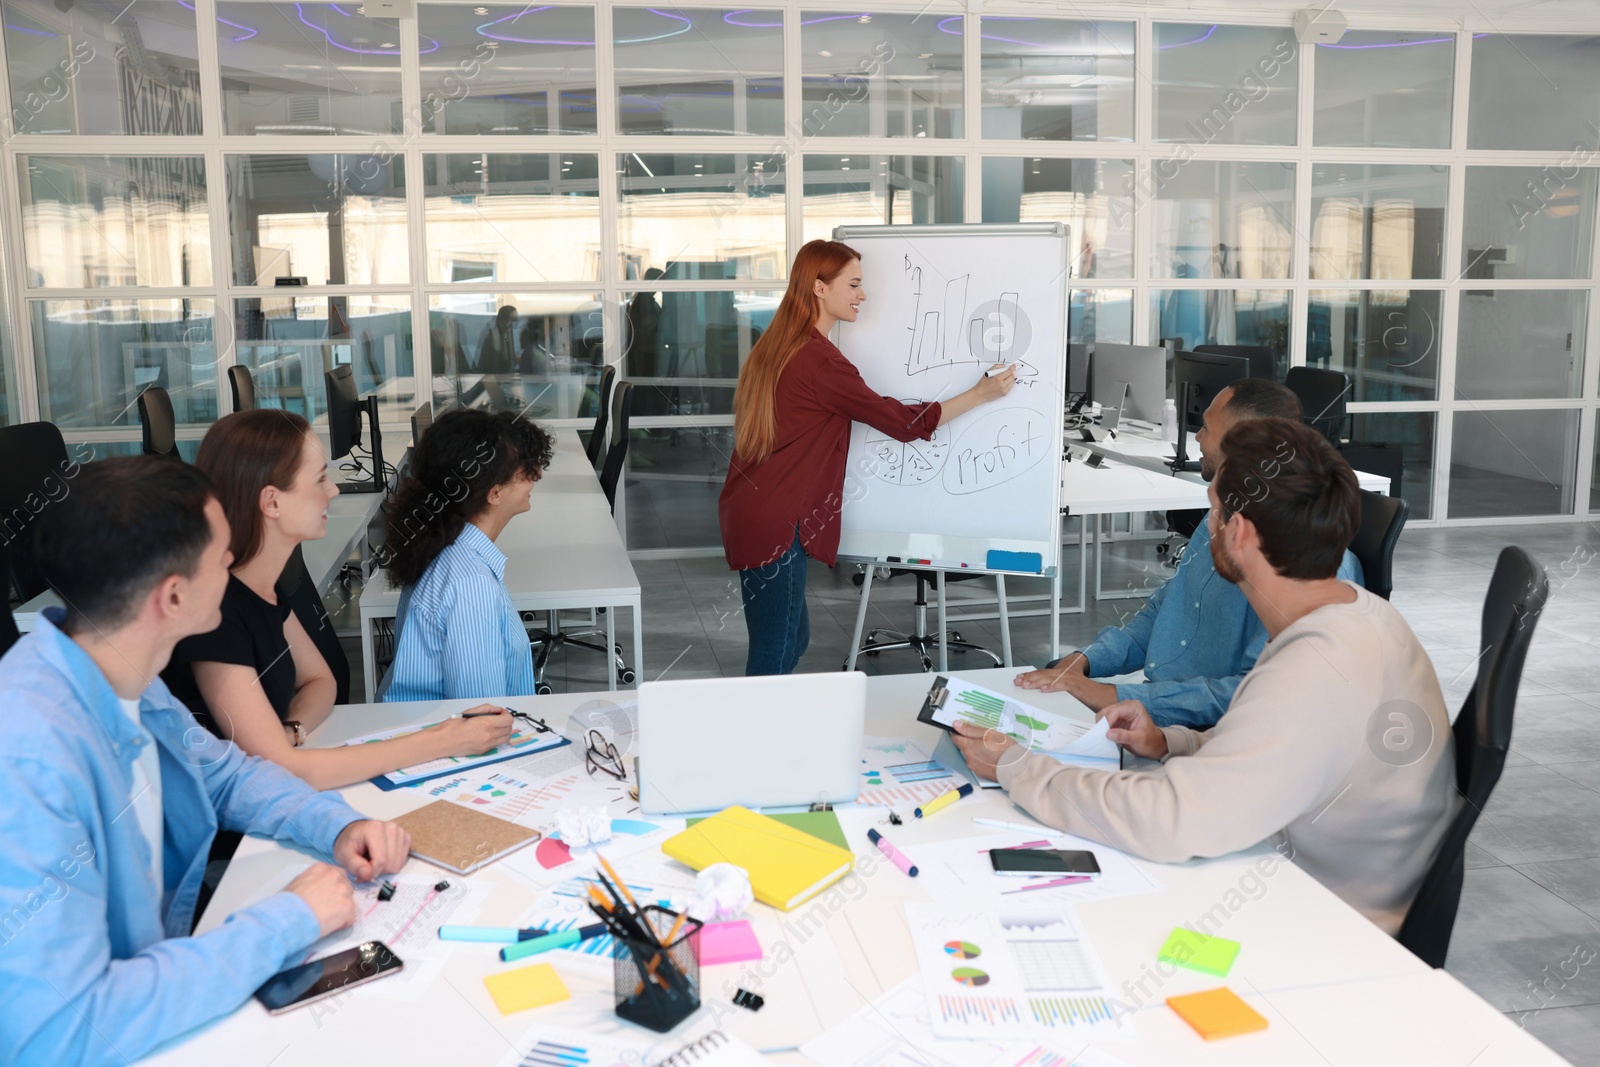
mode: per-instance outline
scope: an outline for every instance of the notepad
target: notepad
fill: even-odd
[[[1225,986],[1198,993],[1169,997],[1165,1003],[1207,1041],[1263,1030],[1268,1027],[1268,1021]]]
[[[700,965],[707,966],[755,960],[763,958],[763,950],[748,920],[739,920],[707,924],[700,930],[698,940]]]
[[[1175,928],[1159,950],[1158,959],[1219,977],[1226,977],[1241,948],[1239,942],[1223,938],[1205,935],[1185,928]]]
[[[498,1009],[505,1015],[566,1000],[571,996],[559,975],[550,963],[542,963],[486,977],[485,984]]]
[[[697,871],[719,862],[730,862],[747,870],[756,899],[785,912],[822,891],[852,869],[854,853],[743,807],[733,806],[664,841],[661,851]]]
[[[541,838],[539,832],[450,801],[438,800],[392,820],[412,836],[410,854],[464,876]]]

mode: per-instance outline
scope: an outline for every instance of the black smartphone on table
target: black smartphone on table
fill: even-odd
[[[1085,876],[1092,877],[1100,875],[1101,869],[1094,854],[1085,850],[1033,849],[1020,848],[1009,849],[990,849],[989,855],[994,873],[1001,875],[1033,877],[1058,876]]]
[[[278,1014],[337,994],[354,987],[397,973],[403,969],[403,961],[381,942],[369,941],[348,950],[287,969],[273,976],[256,991],[255,996],[271,1014]]]

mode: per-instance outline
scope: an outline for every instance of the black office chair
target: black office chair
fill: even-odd
[[[587,458],[592,468],[597,464],[606,441],[611,399],[617,373],[616,366],[607,365],[603,371],[598,392],[598,412],[586,448]]]
[[[1361,518],[1357,533],[1348,549],[1362,565],[1365,589],[1388,600],[1393,586],[1393,552],[1408,517],[1409,507],[1404,499],[1360,490]]]
[[[40,500],[60,499],[60,494],[70,489],[70,480],[78,468],[69,460],[65,443],[58,428],[49,422],[35,422],[0,428],[0,507],[0,530],[9,538],[12,552],[10,575],[20,600],[26,602],[46,590],[49,585],[37,569],[33,544],[32,527],[41,508]]]
[[[322,599],[305,563],[301,547],[297,544],[275,586],[280,602],[289,605],[329,666],[336,683],[336,704],[348,704],[350,696],[350,673],[348,659]]]
[[[137,401],[142,430],[142,450],[144,454],[177,457],[175,413],[167,390],[152,385],[141,392]]]
[[[1484,652],[1479,658],[1476,679],[1453,726],[1457,787],[1464,800],[1436,851],[1396,939],[1426,963],[1436,968],[1444,965],[1464,883],[1464,851],[1468,836],[1501,775],[1511,738],[1517,690],[1534,629],[1549,594],[1546,573],[1522,548],[1508,546],[1501,551],[1483,606],[1481,641]]]
[[[4,656],[7,650],[19,640],[20,636],[10,604],[11,592],[11,550],[8,542],[0,541],[0,591],[0,599],[5,600],[4,611],[0,613],[0,656]]]
[[[934,655],[941,647],[940,634],[927,632],[927,591],[930,585],[937,590],[942,585],[989,576],[980,574],[963,574],[915,569],[890,568],[890,579],[908,574],[915,578],[916,590],[912,606],[914,610],[913,629],[904,632],[886,628],[876,628],[867,632],[857,651],[859,655],[874,657],[885,651],[907,649],[920,656],[923,672],[934,670]],[[988,648],[963,639],[959,631],[951,629],[944,644],[950,652],[960,653],[973,652],[989,657],[997,668],[1005,665],[1003,658]],[[851,582],[859,589],[864,585],[864,574],[851,575]],[[997,582],[1003,582],[1003,576],[996,575]],[[840,669],[848,668],[848,658]]]
[[[253,377],[249,368],[241,364],[236,364],[228,368],[228,376],[232,395],[234,412],[252,410],[256,407]]]
[[[617,487],[624,471],[629,442],[632,383],[623,380],[615,386],[612,398],[610,424],[610,441],[600,475],[601,486],[614,514]]]
[[[1342,443],[1348,419],[1346,405],[1352,387],[1349,376],[1339,371],[1307,367],[1294,367],[1288,371],[1283,384],[1295,393],[1301,404],[1303,421],[1321,433],[1338,448]]]

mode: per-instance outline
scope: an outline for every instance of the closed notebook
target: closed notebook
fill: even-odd
[[[722,861],[744,868],[749,874],[756,899],[786,912],[830,886],[852,868],[854,857],[850,851],[743,807],[733,806],[691,827],[662,843],[662,852],[697,871]]]
[[[766,816],[784,824],[803,831],[812,836],[846,849],[849,847],[842,827],[835,812],[831,811],[805,812],[775,813]],[[704,821],[704,817],[689,818],[686,825],[693,826]]]
[[[392,820],[411,834],[411,854],[463,876],[541,838],[539,832],[450,801],[438,800]]]

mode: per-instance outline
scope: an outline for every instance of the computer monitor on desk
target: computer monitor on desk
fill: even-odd
[[[1178,433],[1173,467],[1178,471],[1199,469],[1198,457],[1191,461],[1187,454],[1187,437],[1203,427],[1205,411],[1217,394],[1236,381],[1250,376],[1250,366],[1246,357],[1205,353],[1180,352],[1175,355],[1173,365],[1174,385],[1178,411]]]
[[[1090,396],[1104,407],[1111,402],[1119,381],[1128,384],[1126,405],[1122,411],[1123,418],[1138,420],[1157,426],[1161,424],[1166,393],[1167,355],[1164,348],[1096,342],[1091,346],[1090,373]]]
[[[349,365],[341,365],[325,373],[331,453],[331,459],[338,460],[350,455],[353,449],[361,447],[361,423],[364,414],[370,429],[370,460],[372,465],[371,480],[339,483],[340,491],[349,493],[384,492],[385,484],[377,395],[358,398],[352,370]]]
[[[1195,346],[1194,353],[1242,357],[1248,361],[1249,369],[1248,377],[1274,381],[1278,380],[1276,355],[1269,347],[1257,345],[1232,345],[1204,344]]]

